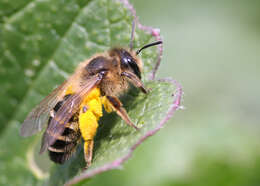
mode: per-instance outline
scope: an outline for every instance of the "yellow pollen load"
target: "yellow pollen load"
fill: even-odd
[[[102,112],[102,104],[100,96],[100,91],[98,88],[94,88],[84,99],[80,107],[79,120],[79,126],[82,136],[85,141],[93,139],[96,133],[97,128],[98,126],[98,122],[99,118],[103,115]],[[85,110],[84,108],[85,106]]]
[[[98,121],[103,114],[102,111],[102,106],[103,104],[106,111],[107,112],[111,112],[113,111],[113,107],[106,97],[106,96],[101,97],[100,89],[98,88],[94,88],[94,89],[90,91],[88,95],[84,98],[80,106],[79,117],[79,128],[81,132],[82,137],[84,140],[84,148],[85,158],[89,156],[89,149],[93,148],[94,147],[89,147],[89,145],[93,144],[93,140],[96,134],[96,133],[98,126]],[[73,94],[72,88],[70,85],[66,91],[66,95],[71,94]]]
[[[108,113],[113,111],[113,107],[109,101],[107,100],[106,96],[101,97],[100,89],[98,88],[94,88],[83,100],[80,106],[79,119],[79,126],[82,136],[85,141],[92,140],[95,136],[98,126],[98,120],[103,116],[102,109],[103,104],[105,109]],[[68,87],[66,91],[66,95],[74,93],[71,86],[69,87]]]
[[[94,137],[95,136],[98,125],[98,120],[97,116],[96,116],[90,111],[88,111],[84,113],[81,112],[80,114],[79,121],[79,125],[82,136],[85,141],[90,140],[92,140]]]

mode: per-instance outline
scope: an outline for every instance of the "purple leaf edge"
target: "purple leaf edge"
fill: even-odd
[[[76,176],[65,183],[65,186],[68,186],[73,185],[79,183],[79,182],[92,177],[98,174],[105,172],[109,170],[117,169],[121,168],[121,165],[129,159],[132,155],[135,149],[145,140],[149,137],[154,135],[156,133],[162,128],[163,128],[165,124],[174,114],[178,109],[182,108],[181,103],[182,96],[183,94],[182,87],[176,80],[169,78],[163,78],[165,79],[160,79],[157,81],[161,82],[165,82],[172,83],[176,88],[176,92],[172,94],[174,97],[173,102],[167,112],[166,116],[159,122],[158,126],[154,129],[149,131],[136,142],[129,150],[128,154],[112,162],[96,168],[90,171],[87,171],[82,173],[78,176]],[[156,28],[151,27],[142,25],[139,21],[134,8],[133,5],[130,4],[128,0],[119,0],[132,14],[134,18],[136,21],[138,28],[152,35],[157,41],[162,40],[160,34],[160,30]],[[163,45],[159,45],[158,50],[157,61],[149,77],[149,80],[154,80],[155,78],[156,73],[160,65],[163,52]]]

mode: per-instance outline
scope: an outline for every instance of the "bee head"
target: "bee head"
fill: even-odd
[[[110,51],[110,55],[113,56],[115,55],[119,57],[120,61],[120,66],[123,72],[124,71],[130,71],[134,73],[140,80],[141,78],[142,63],[141,61],[137,56],[142,50],[152,46],[162,44],[162,41],[157,41],[152,43],[151,43],[144,46],[135,52],[132,50],[131,49],[129,50],[121,48],[115,48]]]
[[[136,57],[136,55],[131,52],[126,50],[126,49],[121,48],[119,49],[114,49],[114,50],[118,56],[120,60],[120,66],[123,72],[124,71],[130,71],[134,73],[140,80],[141,78],[141,74],[142,64],[140,60]]]

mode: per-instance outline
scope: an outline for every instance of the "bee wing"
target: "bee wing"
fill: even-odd
[[[23,123],[21,128],[20,131],[21,136],[28,137],[26,136],[30,136],[42,130],[42,129],[47,123],[47,118],[48,120],[50,110],[55,106],[59,99],[59,95],[63,93],[65,93],[66,88],[68,84],[66,80],[65,82],[58,87],[52,91],[52,93],[45,97],[29,114]]]
[[[62,134],[64,130],[66,125],[69,121],[72,116],[77,112],[82,101],[85,96],[95,87],[99,84],[102,79],[102,77],[98,75],[90,77],[87,81],[85,85],[81,87],[78,91],[67,99],[54,116],[50,122],[50,123],[46,131],[43,136],[41,148],[40,153],[42,153],[50,146],[55,142],[58,136]]]

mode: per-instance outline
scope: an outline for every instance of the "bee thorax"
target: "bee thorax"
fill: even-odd
[[[102,95],[117,96],[121,95],[122,94],[128,90],[129,86],[129,85],[128,81],[121,77],[121,78],[116,80],[114,79],[104,79],[100,85],[100,88]]]

